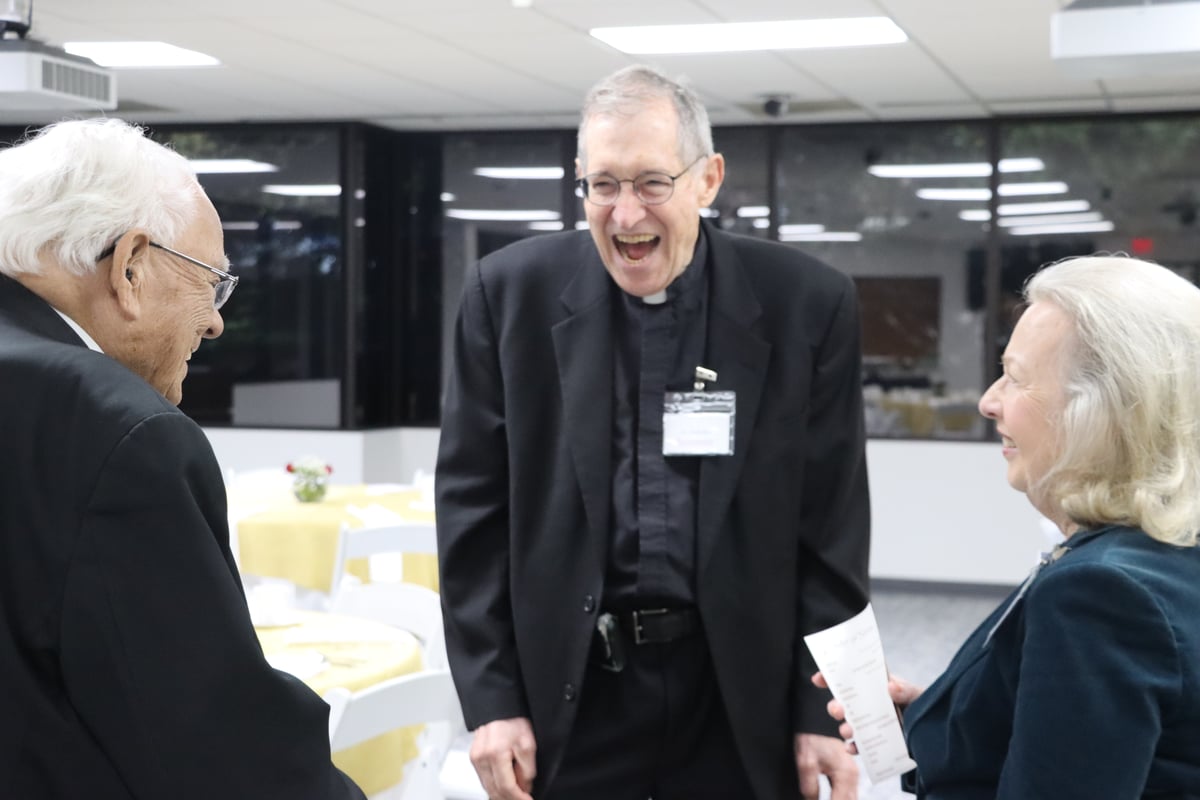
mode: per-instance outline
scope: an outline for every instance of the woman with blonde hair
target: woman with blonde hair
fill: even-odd
[[[1129,257],[1095,256],[1060,261],[1034,275],[1025,290],[1028,307],[1014,330],[1003,359],[1004,373],[979,400],[980,413],[995,421],[1010,484],[1059,527],[1065,538],[1022,586],[971,635],[941,677],[925,691],[894,677],[888,688],[902,710],[909,749],[918,766],[905,782],[918,797],[942,800],[1132,799],[1200,797],[1200,476],[1200,289],[1166,268]],[[834,701],[829,713],[842,720],[842,708]],[[849,740],[854,732],[844,723],[841,734]]]

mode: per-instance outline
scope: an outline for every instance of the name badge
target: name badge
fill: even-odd
[[[663,456],[733,455],[734,449],[736,395],[735,391],[699,391],[695,392],[669,392],[665,394],[663,420]]]

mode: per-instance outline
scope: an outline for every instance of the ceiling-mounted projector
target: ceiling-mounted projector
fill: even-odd
[[[0,108],[18,110],[111,110],[117,108],[117,84],[115,75],[90,60],[72,55],[29,39],[0,39]]]
[[[1200,73],[1200,2],[1189,0],[1077,0],[1051,16],[1051,56],[1065,72],[1076,77],[1093,78],[1109,78],[1195,71]]]

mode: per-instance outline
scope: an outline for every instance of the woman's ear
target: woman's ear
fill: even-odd
[[[143,231],[134,229],[121,236],[115,244],[109,269],[109,284],[121,314],[125,318],[131,320],[140,317],[146,268],[148,261],[150,245],[150,237]]]

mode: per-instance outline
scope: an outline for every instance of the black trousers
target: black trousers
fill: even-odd
[[[736,749],[727,716],[717,688],[704,635],[698,634],[672,642],[626,646],[627,664],[619,674],[590,663],[580,693],[580,707],[562,764],[550,787],[537,800],[750,800],[755,797]]]

